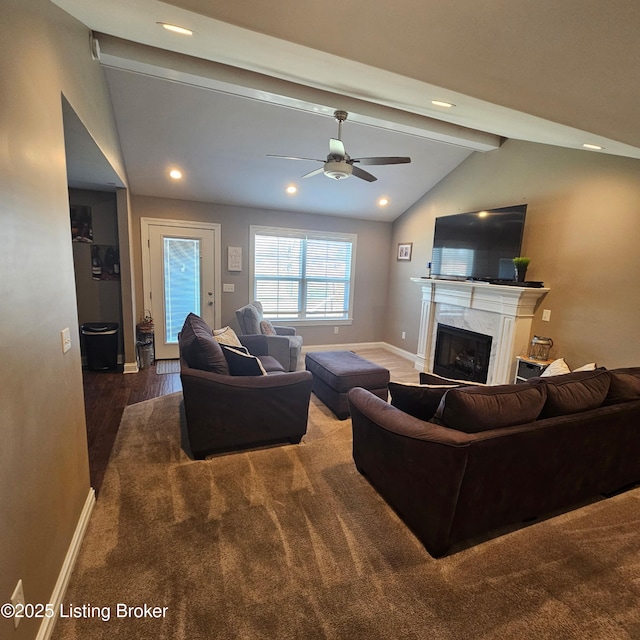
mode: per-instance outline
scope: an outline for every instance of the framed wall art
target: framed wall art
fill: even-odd
[[[398,243],[397,260],[399,261],[410,261],[412,254],[412,243]]]

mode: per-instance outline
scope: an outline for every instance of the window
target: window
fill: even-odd
[[[347,234],[252,226],[251,231],[253,263],[253,299],[262,302],[265,317],[275,319],[330,321],[350,320],[352,301],[356,235]]]

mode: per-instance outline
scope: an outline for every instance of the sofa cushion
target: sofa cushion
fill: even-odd
[[[591,410],[600,407],[604,401],[609,389],[611,376],[608,371],[600,369],[595,371],[576,372],[562,375],[532,379],[528,381],[535,386],[544,385],[547,389],[547,398],[540,416],[542,418],[548,418]]]
[[[437,410],[443,395],[450,389],[456,388],[456,385],[434,385],[412,384],[393,382],[389,382],[388,387],[390,392],[392,405],[416,418],[426,421],[431,420]]]
[[[460,386],[474,385],[479,386],[486,386],[485,383],[476,382],[459,379],[453,379],[441,376],[432,372],[420,372],[419,377],[421,384],[431,385]]]
[[[547,389],[541,384],[535,385],[525,384],[461,387],[447,390],[442,399],[433,420],[445,426],[469,433],[473,433],[528,423],[537,419],[545,403]]]
[[[604,402],[605,405],[615,404],[632,401],[640,399],[640,366],[633,368],[625,368],[610,370],[610,387]]]
[[[234,330],[227,326],[220,329],[213,330],[213,335],[218,343],[232,346],[241,347],[243,346]]]
[[[227,362],[220,346],[213,336],[211,329],[204,320],[191,312],[187,317],[180,333],[180,353],[187,363],[189,367],[226,375],[230,373]]]
[[[273,336],[277,335],[275,328],[269,320],[262,320],[259,324],[262,335],[269,335]]]
[[[223,344],[219,344],[222,350],[232,376],[258,376],[267,375],[267,373],[262,365],[261,361],[255,356],[251,355],[245,347],[239,347]]]
[[[281,363],[272,356],[264,355],[259,355],[257,356],[268,375],[275,373],[285,373],[285,370]]]

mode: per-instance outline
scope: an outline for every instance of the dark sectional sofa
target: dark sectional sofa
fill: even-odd
[[[443,386],[390,384],[391,404],[358,387],[348,392],[353,429],[353,455],[356,466],[413,531],[433,557],[443,556],[453,544],[496,529],[571,507],[601,494],[607,495],[640,481],[640,369],[599,370],[531,380],[525,384],[469,387],[454,384]]]

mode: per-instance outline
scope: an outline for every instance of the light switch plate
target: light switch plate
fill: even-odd
[[[61,331],[62,350],[64,354],[71,349],[71,342],[70,329],[66,328]]]
[[[223,292],[235,292],[235,284],[225,284],[227,283],[223,284]]]
[[[542,321],[548,322],[549,321],[550,321],[551,314],[551,310],[547,309],[544,309],[542,313]]]

